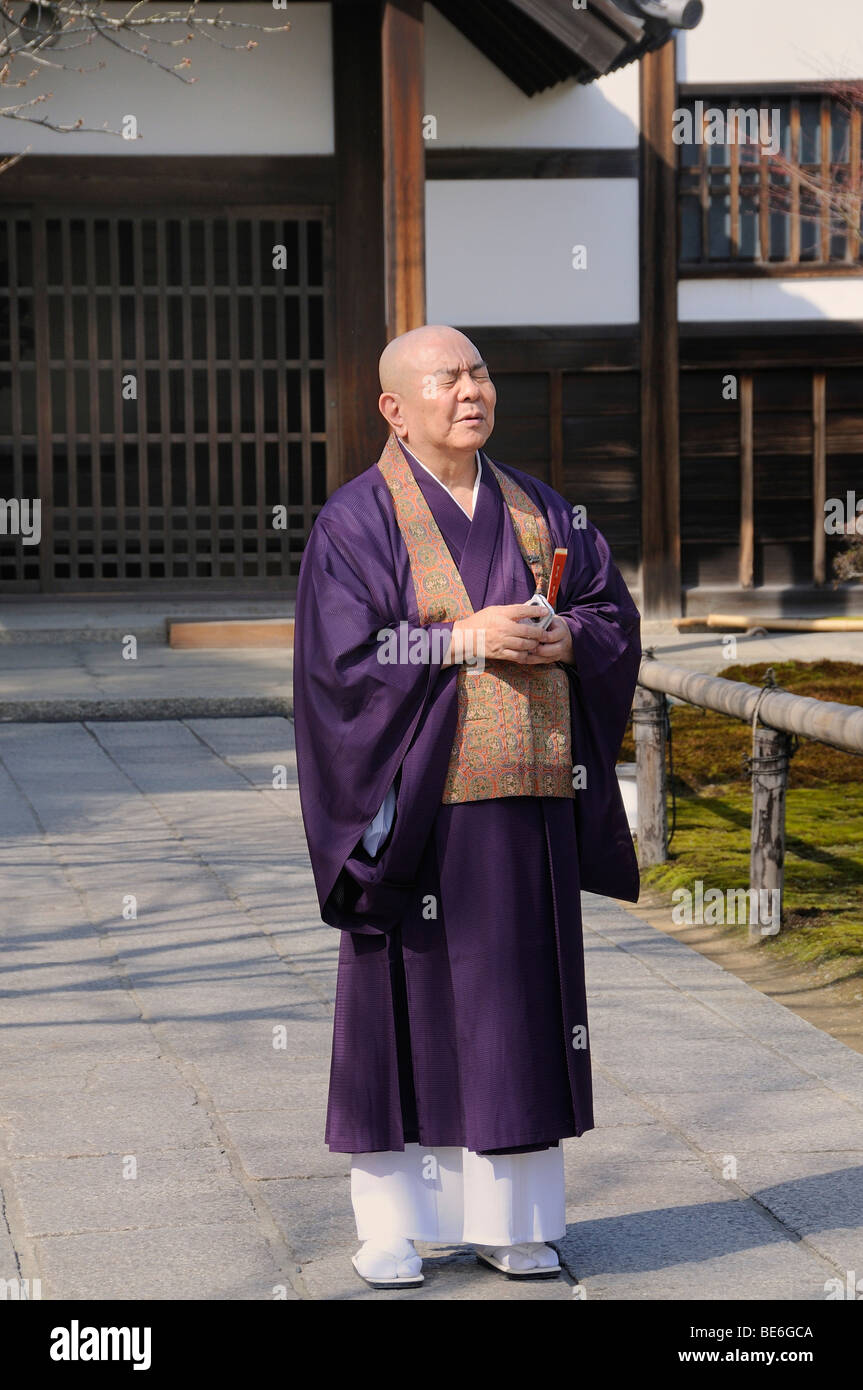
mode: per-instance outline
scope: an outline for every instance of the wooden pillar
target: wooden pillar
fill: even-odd
[[[753,378],[751,373],[743,373],[740,378],[740,508],[739,531],[739,586],[744,589],[751,589],[754,585],[754,431]]]
[[[41,536],[39,549],[39,586],[42,593],[54,591],[54,512],[53,425],[50,380],[50,326],[47,287],[47,257],[45,219],[41,212],[33,216],[33,305],[35,336],[36,381],[42,385],[38,397],[37,432],[37,461],[38,495],[41,509]],[[21,322],[19,317],[16,330],[16,353],[20,353],[21,345],[20,338]],[[21,392],[22,386],[16,382],[11,389]]]
[[[825,507],[827,497],[826,410],[826,372],[817,370],[813,375],[813,397],[812,401],[813,431],[812,487],[813,495],[813,584],[824,585],[827,579],[826,558]]]
[[[678,148],[672,140],[673,116],[676,100],[675,46],[673,40],[640,60],[640,271],[642,505],[642,608],[645,618],[671,618],[682,613],[680,525],[679,424],[679,360],[677,304],[677,237],[676,172]]]
[[[387,338],[391,338],[425,323],[425,153],[422,126],[424,110],[424,37],[422,0],[384,0],[381,33],[383,129],[383,182],[385,278]]]
[[[333,352],[338,374],[339,457],[328,479],[328,491],[375,463],[388,433],[377,406],[380,391],[376,364],[386,340],[383,209],[383,142],[381,96],[381,0],[333,0],[332,15],[334,110],[336,162],[334,312],[336,339]]]
[[[747,760],[751,773],[752,801],[750,867],[750,893],[757,895],[754,900],[750,896],[749,940],[754,943],[779,932],[782,914],[781,908],[784,877],[786,800],[789,765],[790,737],[784,732],[757,725],[753,737],[753,755]],[[775,903],[777,910],[772,915],[770,910]]]
[[[548,482],[558,493],[563,494],[565,486],[563,461],[564,457],[563,416],[563,369],[554,368],[549,373],[549,405],[548,412],[550,437],[549,442],[550,463]]]
[[[637,820],[636,830],[638,863],[641,868],[668,861],[667,786],[665,754],[666,742],[666,709],[665,696],[639,685],[635,690],[632,714],[633,732],[636,750]]]

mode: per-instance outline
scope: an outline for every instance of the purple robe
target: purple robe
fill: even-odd
[[[548,517],[553,546],[569,549],[556,609],[573,632],[574,662],[569,668],[573,763],[586,768],[586,786],[570,798],[507,797],[477,802],[441,804],[456,724],[457,665],[441,669],[435,642],[424,664],[380,662],[378,632],[420,622],[408,558],[383,476],[376,464],[338,489],[321,509],[304,552],[297,594],[294,670],[294,713],[301,805],[323,921],[341,929],[326,1141],[337,1152],[401,1151],[408,1142],[492,1152],[541,1148],[594,1127],[579,890],[638,900],[638,866],[614,768],[631,706],[640,660],[639,614],[602,536],[591,523],[575,530],[570,505],[550,487],[519,470],[501,465]],[[474,520],[407,454],[408,461],[461,575],[473,609],[527,601],[536,583],[521,554],[506,504],[484,455]],[[362,847],[362,836],[395,779],[397,799],[394,826],[374,859]]]

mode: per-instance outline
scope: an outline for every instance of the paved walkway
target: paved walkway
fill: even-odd
[[[290,715],[292,708],[292,653],[291,649],[175,650],[165,645],[164,632],[148,626],[147,610],[140,610],[138,622],[131,613],[119,628],[105,627],[100,641],[3,641],[0,630],[0,722],[37,720],[168,719],[229,716]],[[773,633],[764,638],[737,635],[735,662],[771,662],[827,659],[863,662],[863,634]],[[643,624],[643,646],[652,646],[657,659],[721,675],[730,663],[724,653],[721,634],[681,634],[666,624]],[[123,637],[137,635],[136,658],[124,658]],[[39,630],[31,629],[28,636],[39,637]]]
[[[124,659],[121,643],[24,644],[0,646],[0,722],[37,720],[62,722],[101,719],[123,720],[265,715],[288,716],[292,707],[292,654],[291,649],[175,650],[160,642],[139,640],[135,659]]]
[[[137,598],[104,596],[53,598],[44,596],[22,597],[5,597],[0,606],[0,645],[38,643],[117,643],[130,631],[137,632],[140,641],[165,642],[168,620],[247,619],[294,617],[295,601],[283,595],[251,599],[235,595],[219,597],[208,594],[186,599],[151,594]]]
[[[0,726],[0,1184],[5,1200],[0,1226],[0,1278],[41,1278],[48,1298],[291,1299],[457,1298],[596,1299],[825,1299],[825,1281],[863,1275],[863,1058],[609,900],[585,896],[586,948],[595,1069],[597,1129],[565,1144],[570,1226],[561,1248],[568,1274],[557,1281],[524,1287],[479,1268],[465,1249],[427,1251],[427,1284],[416,1293],[372,1294],[354,1275],[348,1257],[355,1247],[344,1156],[329,1154],[322,1141],[337,933],[319,923],[298,810],[288,723],[279,718]],[[287,788],[273,789],[273,768],[288,768]]]

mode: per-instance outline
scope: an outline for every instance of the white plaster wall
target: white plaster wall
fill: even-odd
[[[329,3],[288,4],[284,11],[266,3],[200,4],[199,13],[214,15],[221,7],[227,17],[268,26],[291,23],[288,33],[267,35],[250,31],[224,32],[222,42],[245,43],[249,37],[259,42],[254,51],[225,52],[201,37],[173,53],[175,59],[189,55],[197,81],[190,86],[102,43],[72,52],[67,61],[93,66],[101,57],[108,63],[104,71],[84,74],[47,72],[32,81],[23,93],[2,89],[3,106],[42,92],[54,91],[54,99],[35,110],[64,125],[83,117],[85,126],[120,128],[124,115],[135,114],[142,139],[130,140],[99,133],[60,134],[9,119],[0,121],[0,150],[13,153],[29,146],[34,153],[158,155],[165,154],[331,154],[334,147]],[[152,6],[162,12],[183,8],[173,0]],[[122,14],[129,8],[123,3],[106,5],[109,13]]]
[[[853,278],[827,277],[806,279],[786,278],[782,279],[696,280],[680,282],[678,289],[678,307],[680,321],[723,321],[746,320],[754,321],[787,320],[863,320],[863,280]]]
[[[638,182],[624,179],[584,179],[580,180],[520,180],[430,181],[427,185],[427,320],[477,325],[632,324],[638,320]],[[578,243],[587,247],[587,270],[573,270],[572,248]]]
[[[678,74],[680,81],[707,84],[714,82],[820,81],[837,77],[863,77],[863,5],[860,0],[776,0],[705,0],[704,15],[697,29],[678,35]]]
[[[585,86],[570,80],[529,98],[430,4],[424,6],[425,26],[425,111],[437,120],[437,148],[470,147],[632,147],[638,144],[638,65],[631,65]]]

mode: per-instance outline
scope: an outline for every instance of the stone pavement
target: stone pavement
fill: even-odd
[[[287,716],[292,710],[292,653],[290,649],[176,650],[159,641],[139,640],[136,659],[123,659],[121,641],[113,643],[23,644],[0,646],[0,722],[39,720],[64,722],[105,718],[121,720],[267,715]]]
[[[153,627],[150,610],[140,606],[120,615],[128,619],[115,628],[106,614],[98,642],[45,640],[43,629],[16,627],[16,641],[3,641],[4,608],[0,606],[0,722],[36,720],[166,719],[290,714],[292,709],[292,653],[291,649],[176,650],[166,646],[164,631]],[[792,659],[808,661],[826,658],[863,662],[863,632],[855,633],[772,633],[763,638],[737,634],[735,662],[776,662]],[[724,654],[721,633],[679,633],[668,623],[643,623],[643,646],[653,646],[657,659],[720,675],[731,664]],[[136,659],[124,659],[122,638],[129,633],[138,637]]]
[[[560,1247],[568,1273],[556,1281],[524,1286],[479,1268],[465,1248],[426,1250],[426,1284],[417,1292],[373,1293],[355,1277],[346,1156],[330,1154],[322,1143],[337,933],[319,922],[298,807],[289,722],[272,718],[0,726],[0,1190],[0,1278],[41,1278],[43,1297],[102,1299],[573,1299],[824,1299],[826,1280],[863,1276],[863,1058],[612,901],[584,895],[586,949],[598,1128],[566,1144],[569,1229]],[[286,786],[273,788],[273,770],[287,769]]]
[[[211,593],[182,598],[168,594],[137,597],[96,595],[56,598],[43,595],[27,597],[5,597],[0,605],[0,645],[19,644],[116,643],[132,630],[142,640],[157,643],[166,641],[168,620],[246,619],[294,617],[295,601],[284,594],[252,599],[232,594],[218,596]]]

